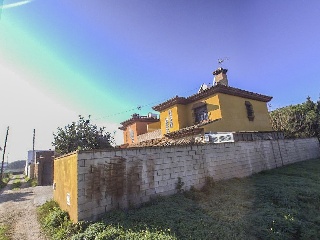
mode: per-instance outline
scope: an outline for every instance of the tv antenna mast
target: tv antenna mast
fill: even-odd
[[[229,60],[229,58],[227,57],[223,57],[225,58],[219,58],[218,61],[219,66],[221,67],[223,62],[227,60]]]

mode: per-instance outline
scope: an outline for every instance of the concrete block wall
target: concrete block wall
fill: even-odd
[[[211,177],[216,180],[247,176],[265,170],[304,160],[320,157],[319,141],[315,138],[292,140],[264,140],[248,142],[242,142],[168,147],[152,148],[121,149],[105,151],[87,151],[78,153],[78,220],[95,219],[106,212],[118,208],[125,208],[135,206],[148,201],[153,197],[160,195],[170,195],[177,192],[176,186],[179,176],[184,184],[183,189],[188,190],[192,186],[199,188],[204,185],[206,177]]]

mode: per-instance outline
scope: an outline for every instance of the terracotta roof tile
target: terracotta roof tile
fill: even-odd
[[[122,126],[118,128],[121,130],[125,130],[127,126],[128,126],[136,122],[147,122],[151,123],[155,122],[159,122],[160,120],[156,118],[144,116],[135,116],[127,120],[120,123]]]
[[[153,107],[152,108],[157,111],[161,111],[172,106],[177,104],[181,104],[185,105],[193,102],[207,97],[214,94],[221,93],[245,98],[264,102],[268,102],[273,98],[270,96],[268,96],[248,91],[237,88],[221,85],[223,84],[218,84],[202,91],[199,93],[194,94],[186,98],[184,97],[179,97],[177,96],[157,105]]]

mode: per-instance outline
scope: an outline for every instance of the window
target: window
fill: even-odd
[[[169,116],[169,127],[172,128],[173,128],[173,120],[172,115],[172,111],[171,108],[168,112]]]
[[[195,123],[200,123],[204,121],[208,120],[208,114],[207,107],[208,106],[205,105],[195,108],[194,109]]]
[[[248,101],[245,101],[245,104],[247,112],[247,116],[249,120],[249,121],[253,121],[255,116],[254,117],[254,112],[252,104]]]
[[[134,132],[130,127],[129,130],[129,135],[131,139],[132,143],[134,143]]]
[[[165,118],[165,121],[166,133],[169,133],[170,132],[169,125],[169,119],[167,118]]]

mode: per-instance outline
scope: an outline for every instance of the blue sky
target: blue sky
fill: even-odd
[[[104,1],[70,0],[66,2],[47,0],[22,1],[16,0],[4,0],[0,23],[0,102],[5,103],[0,114],[0,146],[3,146],[7,126],[11,126],[8,147],[10,161],[26,158],[27,150],[32,148],[32,129],[37,128],[36,149],[51,149],[52,134],[58,126],[63,126],[77,119],[78,114],[86,115],[91,114],[95,124],[106,126],[110,133],[116,131],[115,135],[118,145],[122,140],[121,131],[117,129],[119,122],[126,120],[135,112],[145,114],[153,110],[150,107],[176,95],[187,96],[195,93],[201,84],[212,82],[212,72],[218,67],[217,58],[229,57],[222,65],[228,69],[229,86],[273,96],[271,104],[272,109],[305,101],[308,95],[314,100],[318,100],[320,92],[320,46],[320,33],[317,29],[320,22],[320,2],[291,0],[275,1],[257,1],[253,0],[239,1],[187,1],[177,0],[147,1],[129,0],[125,1],[113,0]],[[140,111],[136,110],[138,106],[143,106]]]

